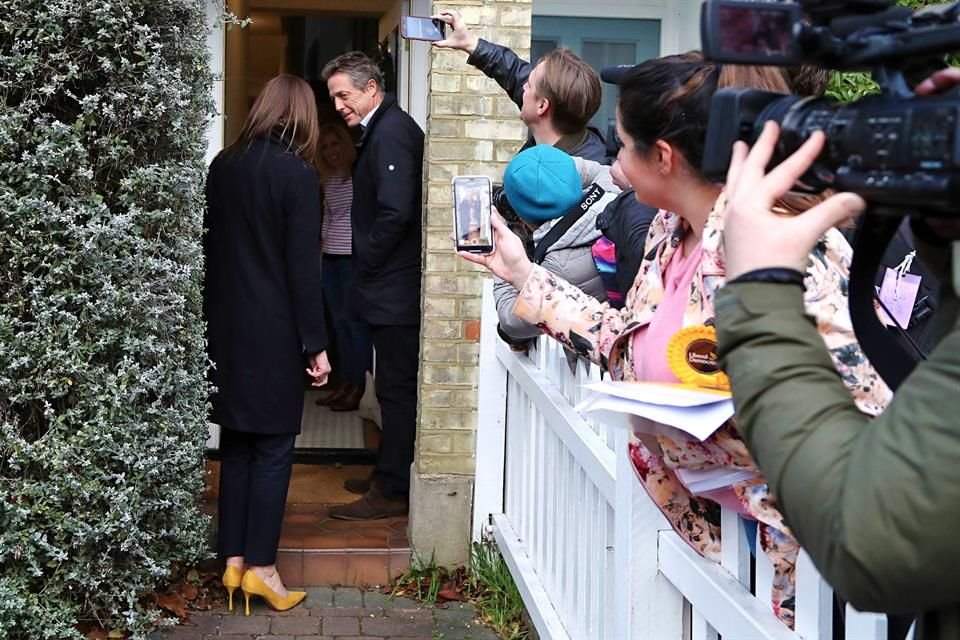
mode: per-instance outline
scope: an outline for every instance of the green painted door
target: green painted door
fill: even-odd
[[[542,16],[533,15],[532,27],[531,59],[534,63],[547,52],[560,46],[568,47],[599,72],[603,67],[622,64],[635,64],[660,55],[660,21],[653,19],[631,19]],[[603,83],[603,105],[590,123],[607,135],[608,125],[615,117],[617,86]]]

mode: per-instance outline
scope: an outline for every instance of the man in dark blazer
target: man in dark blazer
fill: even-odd
[[[342,519],[363,520],[399,515],[407,512],[411,465],[414,459],[419,351],[422,263],[422,172],[424,133],[412,118],[399,107],[395,97],[384,93],[383,75],[375,63],[360,51],[343,54],[327,64],[322,73],[335,108],[350,127],[362,127],[353,177],[352,231],[355,285],[353,312],[369,324],[376,354],[376,392],[382,414],[382,435],[376,465],[370,482],[346,487],[364,495],[356,502],[331,509],[331,516]]]

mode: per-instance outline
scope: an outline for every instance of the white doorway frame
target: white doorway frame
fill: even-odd
[[[422,130],[426,131],[428,108],[428,79],[430,43],[400,38],[398,44],[400,48],[397,95],[400,106],[415,120]],[[431,0],[401,0],[401,16],[411,15],[428,16],[432,14]]]

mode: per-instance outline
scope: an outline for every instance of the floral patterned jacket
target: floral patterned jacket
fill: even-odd
[[[635,380],[631,332],[649,323],[664,294],[662,275],[688,228],[678,215],[662,210],[652,222],[646,244],[647,252],[622,311],[596,301],[545,270],[535,266],[514,307],[514,314],[536,325],[569,348],[607,368],[615,380]],[[631,444],[629,453],[641,483],[681,537],[703,556],[720,561],[720,509],[717,502],[692,495],[678,480],[673,470],[679,467],[699,469],[719,466],[757,470],[732,420],[704,442],[675,432],[655,437],[660,450],[653,451],[636,439]],[[862,412],[877,416],[891,399],[891,392],[868,363],[854,336],[846,300],[851,248],[837,229],[831,229],[820,241],[810,256],[805,279],[807,312],[813,317],[841,376]],[[793,576],[799,546],[791,536],[762,475],[733,487],[743,511],[759,521],[761,546],[776,568],[772,598],[775,612],[787,625],[793,622]],[[702,237],[703,259],[692,280],[682,326],[713,325],[715,293],[724,283],[725,271],[722,240],[725,198],[722,193],[709,214]]]

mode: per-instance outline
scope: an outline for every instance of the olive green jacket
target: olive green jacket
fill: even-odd
[[[885,413],[871,420],[858,411],[811,319],[805,315],[801,287],[768,283],[732,283],[720,290],[715,303],[721,364],[731,379],[739,426],[792,531],[836,592],[859,610],[897,613],[920,612],[915,640],[960,640],[960,327],[957,298],[952,291],[943,291],[939,316],[942,339],[928,361],[919,365],[898,391]],[[950,283],[949,252],[942,250],[924,260]]]

